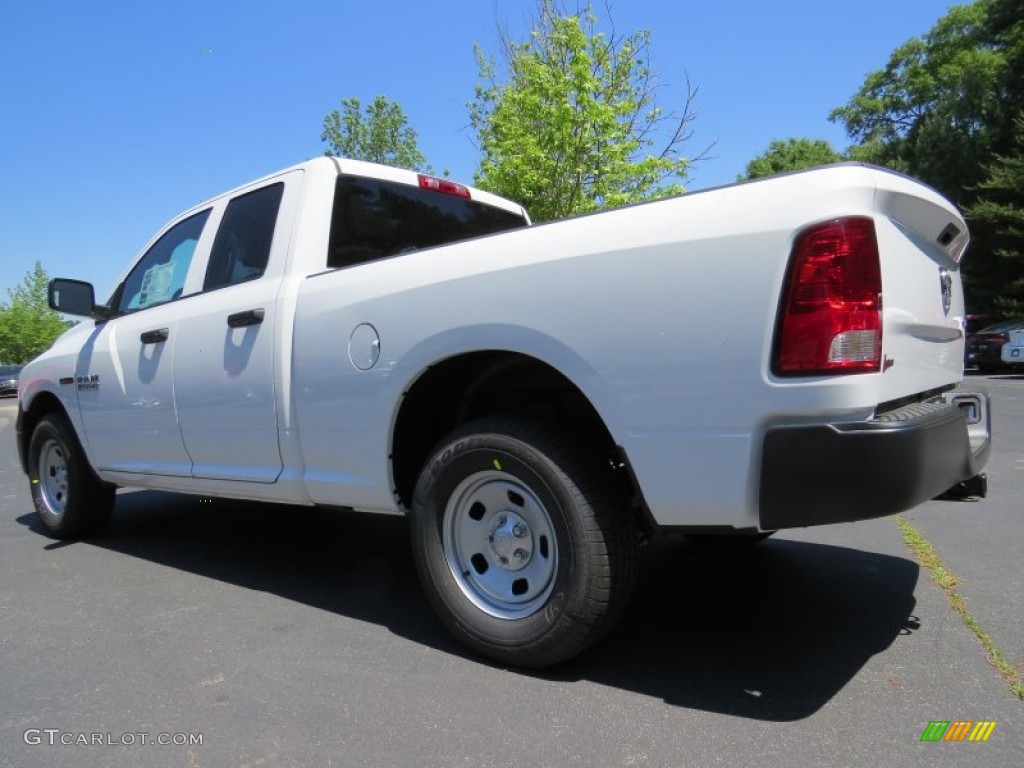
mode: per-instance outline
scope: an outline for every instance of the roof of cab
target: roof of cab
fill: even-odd
[[[322,171],[324,166],[331,165],[335,173],[372,178],[415,186],[419,185],[419,172],[369,162],[334,156],[320,156],[268,174],[210,198],[204,204],[226,196],[233,196],[239,191],[293,170],[315,169]],[[519,204],[507,199],[465,184],[470,193],[470,199],[529,218],[526,210]]]

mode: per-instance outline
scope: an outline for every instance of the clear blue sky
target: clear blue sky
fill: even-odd
[[[477,80],[473,44],[495,52],[495,10],[518,38],[525,31],[532,0],[387,0],[380,2],[304,0],[74,2],[0,0],[0,167],[4,176],[0,201],[0,300],[39,259],[51,276],[76,277],[94,282],[102,298],[139,249],[168,219],[204,198],[323,152],[320,134],[323,116],[349,95],[367,101],[382,93],[403,106],[433,167],[450,169],[453,179],[471,182],[478,157],[467,128],[466,108]],[[695,168],[687,185],[692,190],[731,182],[773,138],[825,138],[841,149],[848,145],[842,129],[826,120],[831,109],[846,103],[869,71],[883,67],[894,48],[911,37],[924,34],[951,5],[947,0],[859,0],[855,3],[811,0],[617,0],[612,13],[619,32],[651,29],[665,107],[682,98],[686,75],[699,90],[690,154],[713,142],[712,157]]]

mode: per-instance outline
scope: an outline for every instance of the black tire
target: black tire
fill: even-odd
[[[568,660],[591,646],[607,632],[627,604],[635,578],[637,547],[635,523],[605,460],[569,443],[556,429],[513,417],[495,417],[474,422],[448,436],[427,463],[416,486],[411,517],[411,535],[415,562],[422,584],[437,613],[456,638],[480,654],[507,665],[540,669]]]
[[[36,511],[49,534],[58,539],[84,538],[97,532],[109,521],[114,505],[115,489],[100,483],[89,464],[73,430],[62,415],[54,413],[44,416],[37,424],[30,439],[27,458],[31,492]]]

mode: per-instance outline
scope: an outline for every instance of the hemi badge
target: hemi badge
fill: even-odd
[[[60,385],[69,385],[75,383],[74,377],[63,377],[59,379]]]

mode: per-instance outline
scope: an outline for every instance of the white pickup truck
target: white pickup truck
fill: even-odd
[[[413,554],[425,590],[447,627],[471,648],[505,664],[539,667],[564,661],[595,642],[620,614],[632,587],[638,539],[664,529],[740,543],[778,530],[893,514],[944,493],[983,495],[990,427],[987,396],[961,390],[964,309],[958,269],[969,235],[953,205],[916,181],[876,168],[847,163],[536,226],[517,204],[443,179],[337,158],[317,158],[206,201],[171,221],[143,250],[102,305],[88,283],[57,278],[49,288],[53,308],[86,318],[22,371],[17,444],[38,514],[52,536],[77,538],[99,531],[110,515],[119,485],[409,516]]]

